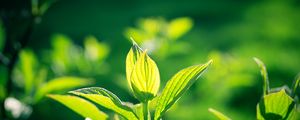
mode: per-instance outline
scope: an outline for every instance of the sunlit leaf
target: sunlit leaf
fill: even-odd
[[[143,52],[141,48],[135,43],[133,43],[133,45],[127,55],[126,60],[126,78],[128,82],[128,84],[130,87],[131,89],[131,83],[130,79],[132,72],[133,69],[136,63],[140,56]]]
[[[126,75],[128,83],[130,87],[133,91],[135,96],[141,101],[144,102],[150,100],[156,95],[159,88],[160,83],[159,72],[157,67],[154,61],[144,52],[140,48],[136,43],[134,43],[127,56],[126,61]]]
[[[20,53],[20,66],[23,77],[23,78],[25,85],[25,91],[27,95],[31,94],[31,93],[34,88],[34,79],[36,72],[35,74],[35,70],[37,66],[37,61],[35,56],[33,52],[29,50],[22,50]]]
[[[52,37],[52,42],[53,50],[51,54],[51,58],[53,63],[53,66],[55,70],[54,72],[59,72],[59,73],[67,70],[70,65],[71,65],[70,61],[71,57],[70,52],[72,50],[73,44],[71,41],[71,39],[64,35],[60,34],[57,34]]]
[[[142,102],[145,102],[151,100],[157,93],[159,89],[160,84],[160,80],[159,71],[155,63],[146,53],[146,52],[147,51],[143,52],[137,61],[132,71],[131,77],[129,78],[130,80],[133,92],[137,99],[138,99]]]
[[[64,91],[72,89],[79,87],[90,85],[92,82],[91,80],[75,77],[59,77],[61,78],[56,78],[52,80],[51,80],[47,83],[46,83],[38,89],[38,90],[35,95],[35,101],[39,101],[43,96],[49,93],[55,92],[58,91]]]
[[[79,97],[67,95],[49,95],[47,96],[59,102],[72,110],[78,114],[86,118],[90,118],[92,120],[106,120],[108,117],[108,115],[107,115],[98,109],[95,105],[90,102]]]
[[[55,34],[54,36],[53,34],[51,41],[52,39],[52,46],[56,49],[60,49],[69,48],[71,46],[72,42],[71,42],[72,40],[68,37],[62,34]]]
[[[210,112],[216,116],[219,120],[232,120],[230,118],[226,116],[222,113],[214,109],[210,108],[209,107],[209,112]]]
[[[127,55],[126,62],[126,75],[129,86],[133,92],[136,98],[143,102],[150,100],[156,95],[159,88],[160,81],[158,68],[157,67],[154,61],[144,52],[142,50],[136,43],[133,43],[133,45]]]
[[[171,78],[172,79],[168,81],[158,100],[157,105],[155,112],[155,120],[157,120],[174,104],[182,95],[199,77],[206,69],[211,63],[212,62],[211,60],[205,64],[192,66],[184,69],[180,71]]]
[[[146,18],[148,19],[143,19],[139,20],[139,21],[138,23],[141,28],[143,28],[143,29],[146,33],[154,36],[155,35],[159,32],[161,25],[160,20],[158,19],[150,18]]]
[[[186,33],[191,29],[193,25],[193,21],[190,18],[184,17],[180,18],[178,18],[171,21],[170,23],[167,32],[168,30],[168,36],[173,40],[175,40],[180,37]]]
[[[138,120],[137,116],[135,114],[131,108],[127,106],[115,95],[111,92],[103,88],[97,87],[92,87],[88,88],[85,88],[72,91],[70,93],[83,97],[96,103],[102,106],[115,112],[129,120]]]
[[[264,82],[263,89],[264,96],[265,95],[269,93],[269,81],[268,77],[267,70],[263,62],[257,58],[254,58],[255,62],[257,63],[261,70],[261,74],[263,78]]]
[[[281,89],[279,92],[271,93],[264,96],[262,100],[258,103],[257,108],[257,119],[260,120],[294,120],[296,116],[295,117],[296,106],[294,100],[286,93],[284,89]]]
[[[84,43],[85,49],[85,53],[86,57],[87,57],[92,60],[94,61],[98,61],[103,59],[106,58],[109,53],[109,48],[107,44],[102,43],[98,42],[96,38],[93,36],[89,36],[85,39]]]

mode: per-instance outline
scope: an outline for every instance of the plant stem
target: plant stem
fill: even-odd
[[[300,86],[299,82],[300,84],[300,72],[297,76],[297,77],[294,82],[292,94],[293,98],[296,94],[298,86]]]
[[[150,113],[149,115],[148,101],[143,103],[142,102],[143,108],[143,112],[144,120],[151,120]]]

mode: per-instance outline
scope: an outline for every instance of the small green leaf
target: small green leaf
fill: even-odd
[[[160,83],[160,78],[159,71],[155,63],[146,53],[146,50],[140,57],[137,61],[131,75],[130,79],[132,88],[135,96],[142,102],[146,102],[154,98],[156,95],[159,89]]]
[[[193,21],[190,18],[184,17],[180,18],[178,18],[171,21],[168,27],[167,32],[168,30],[168,35],[172,40],[176,40],[177,39],[186,33],[191,29],[193,25]]]
[[[93,82],[91,80],[75,77],[69,77],[65,76],[67,77],[54,78],[56,79],[51,80],[47,83],[42,86],[38,90],[35,95],[35,100],[36,102],[42,99],[43,96],[47,94],[52,92],[59,91],[63,91],[73,89],[77,87],[80,87],[89,85]]]
[[[286,93],[284,89],[281,89],[279,92],[271,93],[267,95],[264,96],[262,100],[258,103],[257,108],[257,119],[260,120],[294,120],[295,116],[296,106],[294,100]]]
[[[130,87],[131,89],[131,83],[130,79],[132,72],[137,60],[138,60],[140,56],[143,52],[141,48],[133,41],[133,45],[127,55],[126,60],[126,76],[128,83],[128,84]]]
[[[132,90],[134,94],[134,96],[142,102],[145,102],[151,100],[157,93],[159,89],[160,84],[160,80],[159,71],[156,64],[146,53],[146,50],[144,53],[135,43],[127,55],[126,66],[127,79]]]
[[[211,63],[212,62],[211,60],[205,64],[201,65],[197,65],[186,68],[180,71],[171,78],[172,79],[168,81],[166,86],[162,92],[161,96],[159,96],[157,105],[155,113],[155,120],[157,120],[174,104],[182,95],[197,79],[206,69]]]
[[[135,114],[131,108],[127,106],[115,95],[111,92],[103,88],[97,87],[92,87],[88,88],[85,88],[72,91],[70,93],[83,97],[96,103],[102,106],[115,112],[129,120],[138,120],[137,116]]]
[[[98,40],[93,36],[89,36],[87,37],[86,37],[84,42],[85,50],[85,54],[87,58],[93,61],[100,61],[107,57],[107,56],[109,53],[109,48],[107,44],[102,43],[98,42]]]
[[[108,115],[107,115],[98,109],[95,105],[90,102],[79,97],[67,95],[48,95],[48,97],[53,99],[59,102],[72,110],[78,114],[86,118],[89,118],[93,120],[106,120],[108,117]]]
[[[25,91],[27,95],[30,95],[32,92],[34,88],[34,76],[36,75],[35,70],[37,66],[37,60],[33,52],[29,50],[22,50],[20,53],[20,66],[23,77],[25,84]]]
[[[74,44],[73,44],[71,39],[68,37],[64,35],[60,34],[55,34],[57,35],[53,35],[51,41],[52,39],[52,45],[53,49],[51,53],[51,58],[53,63],[52,67],[53,66],[55,70],[55,72],[62,74],[69,69],[71,69],[68,67],[72,66],[72,59],[74,62],[72,55],[77,53],[71,53],[74,52],[73,47],[74,49]],[[70,52],[71,51],[73,52]]]
[[[263,78],[264,82],[263,92],[265,96],[266,95],[269,93],[269,81],[268,77],[267,70],[264,63],[260,60],[257,58],[253,58],[257,64],[260,68],[261,70],[261,74]]]
[[[216,116],[219,120],[232,120],[230,118],[226,116],[222,113],[212,108],[207,109],[210,111],[208,112],[210,112]]]
[[[160,30],[161,28],[161,21],[160,19],[150,18],[145,18],[147,19],[143,18],[145,19],[140,19],[138,22],[138,26],[145,32],[144,35],[148,34],[152,36],[153,34],[153,36],[157,34]]]

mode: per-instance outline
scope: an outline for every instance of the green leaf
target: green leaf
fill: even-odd
[[[98,42],[96,38],[93,36],[90,36],[86,37],[86,38],[84,42],[85,50],[85,54],[87,58],[93,61],[97,61],[98,62],[102,60],[108,56],[109,52],[109,46],[106,44]]]
[[[79,97],[67,95],[47,95],[48,97],[53,99],[59,102],[72,110],[78,114],[86,118],[89,118],[93,120],[106,120],[108,117],[108,115],[107,115],[98,109],[95,105],[90,102]]]
[[[133,41],[133,45],[127,55],[126,60],[126,76],[128,84],[130,87],[131,89],[131,83],[130,78],[134,67],[137,61],[143,52],[141,48]]]
[[[142,30],[144,31],[144,35],[148,35],[146,34],[153,36],[157,35],[158,31],[159,32],[161,28],[162,23],[161,25],[161,20],[159,19],[151,18],[147,18],[145,19],[141,19],[138,21],[138,25],[141,29]]]
[[[28,95],[30,95],[32,92],[35,86],[34,85],[34,76],[36,75],[35,70],[37,66],[37,60],[33,52],[29,50],[22,50],[19,55],[20,57],[20,66],[23,77],[25,84],[25,93]]]
[[[191,29],[193,25],[193,21],[190,18],[184,17],[180,18],[178,18],[171,21],[168,27],[167,32],[168,30],[168,35],[172,40],[176,40],[177,39],[186,33]]]
[[[260,68],[261,70],[261,74],[263,78],[264,82],[263,92],[265,96],[266,95],[269,93],[269,81],[268,77],[267,70],[264,63],[260,60],[257,58],[253,58],[257,64]]]
[[[102,106],[115,112],[129,120],[138,120],[137,116],[135,114],[131,108],[127,106],[115,95],[111,92],[103,88],[97,87],[91,87],[89,88],[85,88],[73,91],[70,92],[70,93],[83,97],[96,103]]]
[[[137,61],[133,70],[130,78],[131,84],[134,94],[138,100],[139,99],[142,102],[146,102],[154,98],[155,97],[159,89],[160,83],[160,78],[159,71],[155,63],[146,53],[146,50],[140,57]]]
[[[160,84],[160,80],[159,71],[156,64],[146,53],[146,50],[144,53],[135,43],[127,55],[126,66],[127,79],[129,84],[129,85],[133,92],[135,97],[141,101],[141,102],[145,102],[151,100],[157,93],[159,89]]]
[[[53,63],[52,67],[53,66],[55,70],[55,72],[62,74],[68,70],[69,69],[70,69],[69,67],[73,65],[72,62],[73,60],[74,62],[72,55],[77,53],[71,53],[74,52],[73,47],[74,49],[74,44],[73,44],[71,39],[68,37],[64,35],[60,34],[55,34],[57,35],[53,35],[52,40],[52,45],[53,49],[51,53],[51,58]]]
[[[262,100],[258,103],[257,108],[257,119],[260,120],[294,120],[296,116],[295,117],[296,107],[294,100],[286,93],[284,89],[282,89],[278,92],[272,93],[269,94],[264,96]]]
[[[180,71],[176,74],[167,82],[166,86],[159,97],[155,113],[155,120],[157,120],[174,104],[182,95],[199,77],[206,69],[211,63],[213,61],[211,60],[205,64],[192,66],[184,69]]]
[[[210,112],[216,116],[219,120],[232,120],[230,118],[226,116],[222,113],[212,108],[207,109],[210,111],[208,112]]]
[[[39,88],[35,95],[35,101],[37,102],[43,98],[45,94],[51,93],[57,91],[64,91],[72,89],[79,87],[90,85],[93,81],[86,79],[75,77],[71,77],[65,76],[67,77],[54,78],[56,79],[50,80],[50,81]]]

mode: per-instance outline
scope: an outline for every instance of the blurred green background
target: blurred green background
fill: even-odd
[[[25,63],[22,63],[22,56],[14,67],[12,96],[32,106],[32,113],[28,119],[59,120],[83,120],[80,116],[58,103],[45,97],[38,102],[32,103],[24,94],[24,87],[22,75],[29,74],[27,68],[37,73],[32,73],[35,79],[43,70],[48,71],[44,76],[45,81],[61,76],[72,76],[93,79],[95,84],[87,84],[91,86],[98,86],[106,88],[119,96],[122,100],[137,103],[136,99],[130,94],[125,77],[125,59],[131,45],[131,37],[144,48],[150,51],[150,55],[156,62],[159,68],[163,87],[170,77],[181,69],[194,64],[204,63],[209,59],[215,60],[211,68],[203,75],[163,118],[173,120],[184,120],[215,119],[207,110],[210,107],[216,108],[234,119],[251,120],[255,119],[256,105],[262,94],[262,82],[258,68],[252,58],[257,57],[264,61],[269,72],[270,84],[273,89],[285,85],[291,86],[295,77],[300,70],[300,0],[294,0],[225,0],[212,0],[208,1],[192,0],[154,0],[150,1],[144,0],[58,0],[53,2],[44,14],[34,21],[38,23],[34,27],[24,53]],[[6,33],[14,33],[12,38],[18,39],[28,23],[21,18],[10,22],[10,29],[5,29],[5,20],[1,20],[0,39],[0,50],[4,49]],[[1,15],[5,15],[18,16],[29,14],[26,11],[31,1],[14,1],[1,5]],[[1,72],[1,82],[5,82],[5,72]],[[30,66],[22,66],[22,64],[33,64]],[[66,91],[60,91],[55,93],[66,93]],[[44,0],[45,4],[52,1]],[[3,6],[7,4],[11,6]]]

